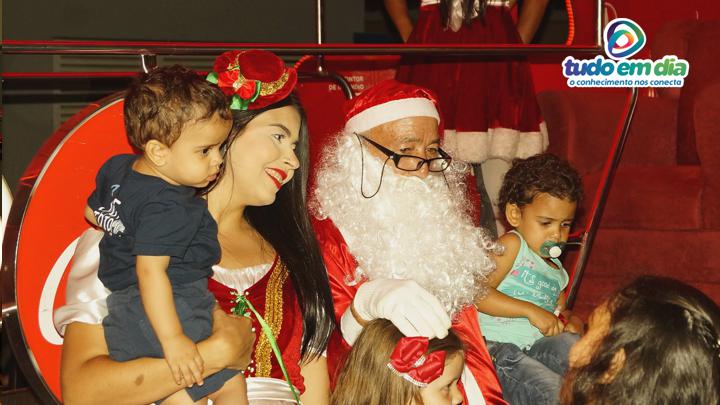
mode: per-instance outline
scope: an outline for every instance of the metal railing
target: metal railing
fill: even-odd
[[[438,45],[416,44],[352,44],[268,43],[206,42],[115,41],[65,41],[3,40],[2,45],[3,54],[69,54],[104,55],[217,55],[229,49],[262,49],[285,55],[303,55],[310,54],[333,55],[377,55],[474,56],[517,56],[561,54],[598,53],[601,49],[600,44],[588,45],[538,45],[510,44],[446,44]]]

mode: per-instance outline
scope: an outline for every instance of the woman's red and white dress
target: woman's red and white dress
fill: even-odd
[[[276,256],[274,262],[241,269],[226,269],[219,266],[213,266],[213,277],[209,282],[209,288],[224,311],[229,312],[232,307],[233,291],[246,292],[251,303],[271,326],[292,383],[300,395],[304,390],[304,384],[300,369],[301,346],[303,330],[302,314],[287,269]],[[103,234],[97,230],[89,229],[81,237],[73,257],[73,264],[69,274],[66,295],[66,304],[54,312],[54,324],[62,335],[66,326],[73,322],[100,324],[107,313],[106,299],[109,293],[97,276],[99,261],[98,244]],[[273,354],[268,340],[262,333],[260,327],[256,325],[256,340],[252,355],[252,369],[246,373],[248,398],[251,405],[278,405],[294,403],[294,398]]]
[[[509,161],[515,158],[524,158],[544,151],[548,144],[547,131],[538,106],[529,65],[523,57],[492,56],[472,57],[426,57],[410,56],[403,58],[397,73],[398,80],[431,89],[437,94],[444,121],[445,132],[443,146],[455,158],[469,162],[480,163],[488,159],[497,158]],[[484,15],[474,18],[470,25],[462,24],[457,31],[447,28],[441,19],[439,0],[422,0],[418,20],[407,42],[413,44],[519,44],[521,41],[512,17],[508,1],[500,0],[488,0]]]

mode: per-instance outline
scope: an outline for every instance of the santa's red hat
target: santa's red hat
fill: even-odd
[[[436,96],[429,90],[413,85],[403,83],[390,79],[378,83],[348,102],[345,111],[345,131],[361,133],[383,124],[403,118],[414,117],[431,117],[436,119],[440,126],[441,120]]]

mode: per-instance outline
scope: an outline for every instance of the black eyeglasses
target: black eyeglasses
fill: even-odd
[[[421,169],[423,165],[427,163],[429,172],[443,172],[450,166],[452,159],[446,152],[439,148],[437,149],[440,156],[427,159],[412,155],[399,154],[364,136],[356,133],[355,135],[365,140],[387,156],[387,158],[393,160],[397,168],[404,171],[416,171]]]

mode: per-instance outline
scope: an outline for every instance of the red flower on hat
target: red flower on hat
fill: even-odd
[[[435,351],[426,355],[429,345],[429,339],[426,337],[403,337],[397,344],[390,357],[390,361],[387,365],[394,373],[415,385],[423,388],[443,374],[444,370],[446,351]]]
[[[240,73],[238,62],[239,51],[229,51],[220,55],[215,61],[213,66],[213,70],[217,75],[217,86],[228,96],[232,96],[236,91],[235,84],[239,77]]]
[[[239,51],[226,51],[217,57],[213,64],[213,71],[218,72],[218,73],[238,68],[238,57],[241,52]]]
[[[240,87],[237,91],[238,96],[243,99],[250,99],[254,97],[256,92],[257,86],[257,82],[253,80],[246,80]]]
[[[237,80],[239,76],[239,70],[231,70],[229,71],[219,72],[217,85],[223,92],[226,96],[231,96],[235,93],[234,84]]]

